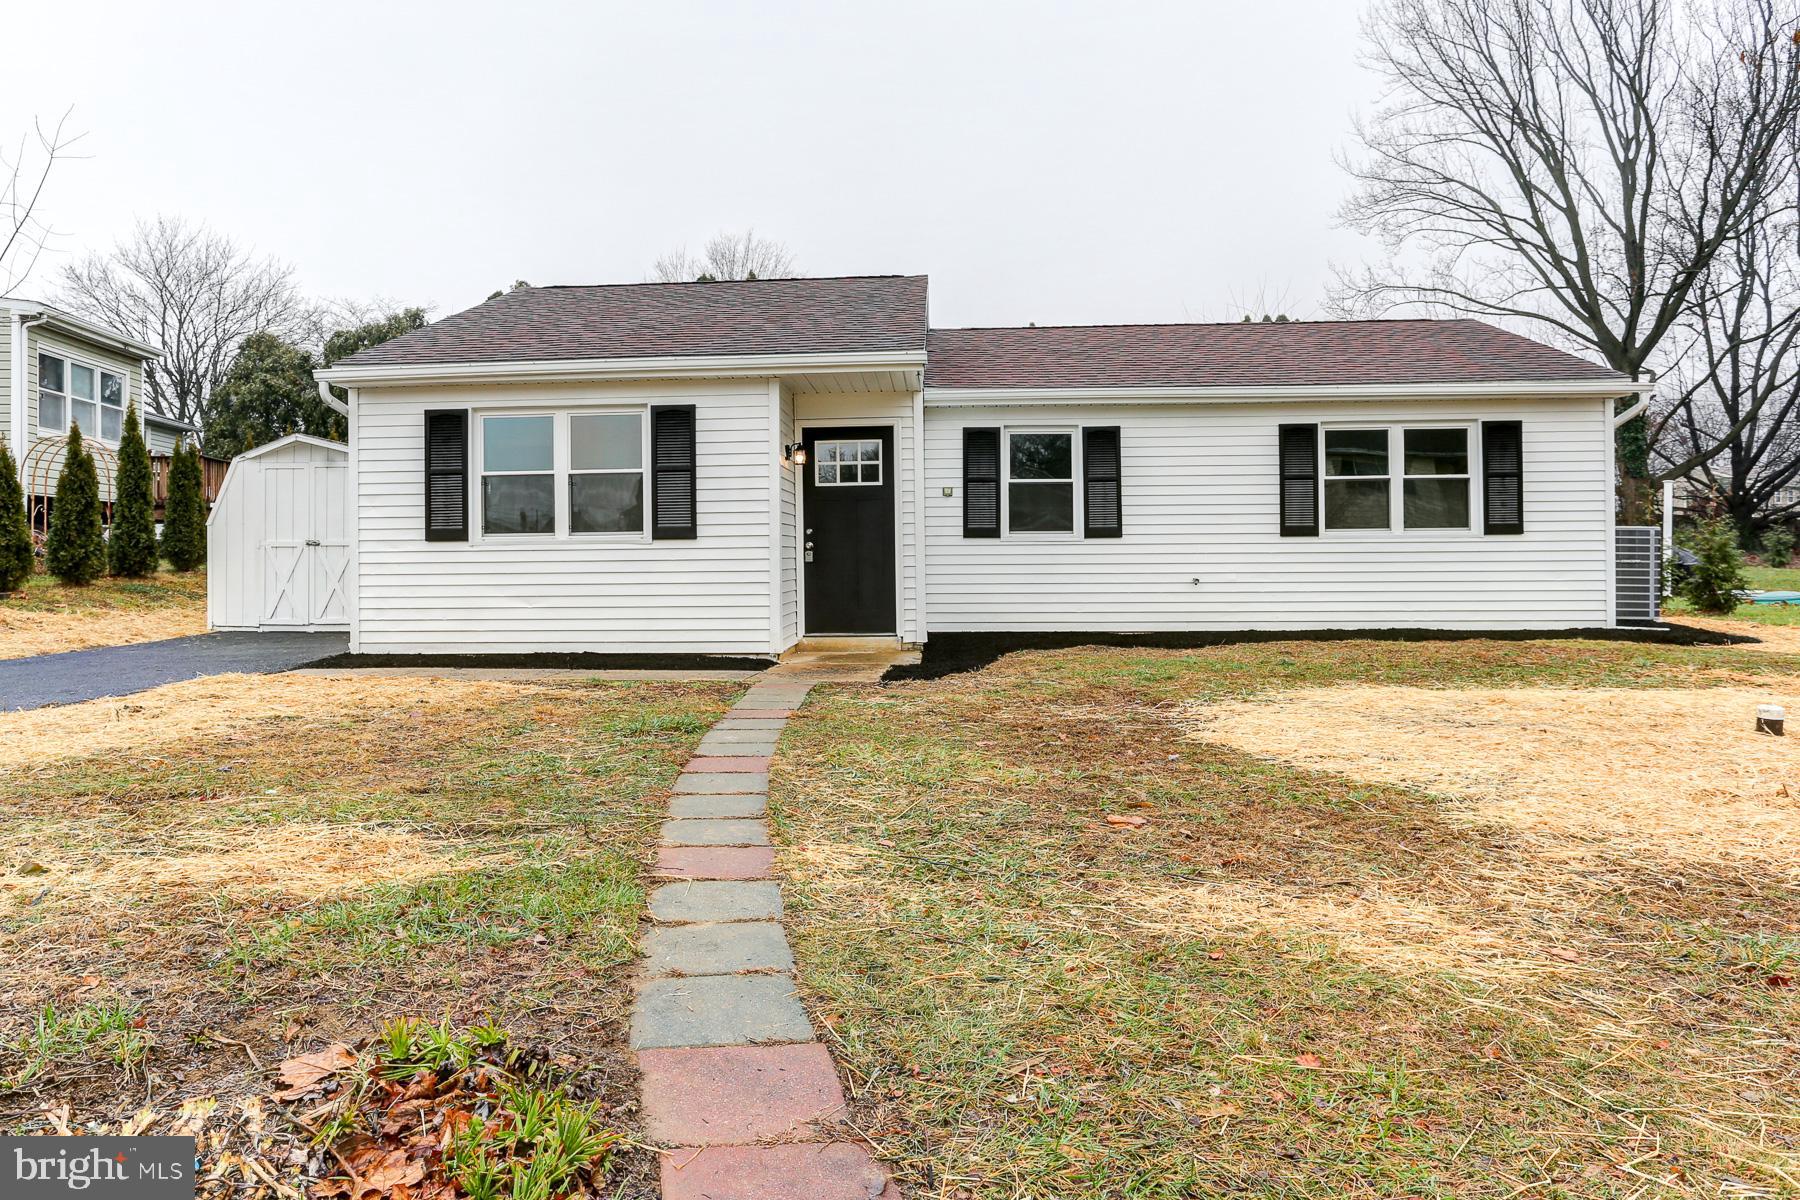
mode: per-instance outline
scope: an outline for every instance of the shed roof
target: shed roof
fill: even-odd
[[[1429,320],[1400,320],[931,329],[925,386],[943,389],[1191,387],[1202,388],[1435,384],[1616,379],[1629,382],[1621,373],[1473,319]]]
[[[699,283],[523,287],[346,358],[336,365],[354,367],[533,361],[846,353],[925,352],[927,324],[927,282],[925,276],[859,276]]]

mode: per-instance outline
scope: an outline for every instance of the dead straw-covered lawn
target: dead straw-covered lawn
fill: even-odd
[[[18,593],[0,594],[0,660],[107,646],[131,644],[206,633],[206,572],[180,574],[164,570],[144,580],[103,578],[84,587],[68,587],[45,575],[34,575]]]
[[[1800,882],[1794,869],[1798,743],[1749,733],[1755,702],[1800,698],[1800,660],[1751,649],[1472,640],[1434,643],[1289,642],[1183,651],[1096,649],[1018,653],[969,675],[819,693],[789,728],[772,785],[802,986],[855,1084],[856,1119],[919,1195],[999,1197],[1800,1195]]]
[[[335,1042],[359,1044],[395,1018],[447,1019],[458,1029],[489,1020],[565,1074],[611,1127],[630,1133],[633,1086],[619,1038],[627,999],[621,980],[642,911],[641,868],[661,799],[699,738],[737,694],[737,684],[518,682],[292,676],[197,679],[128,698],[0,716],[0,1131],[101,1123],[116,1129],[148,1109],[148,1132],[164,1133],[203,1109],[232,1152],[247,1152],[286,1125],[269,1101],[276,1063]],[[217,1184],[235,1196],[280,1195],[260,1169],[301,1190],[326,1153],[299,1132],[298,1162],[269,1153]],[[617,1168],[618,1195],[646,1195],[647,1154]]]

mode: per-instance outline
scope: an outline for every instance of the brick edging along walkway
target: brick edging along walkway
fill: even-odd
[[[661,1177],[664,1200],[896,1200],[900,1194],[864,1146],[833,1137],[846,1103],[829,1051],[818,1041],[796,994],[793,957],[780,922],[784,911],[766,821],[769,761],[787,718],[803,702],[813,682],[769,672],[705,736],[677,783],[658,851],[658,885],[648,898],[651,923],[642,941],[644,960],[630,1027],[630,1044],[638,1059],[647,1136],[664,1147]]]

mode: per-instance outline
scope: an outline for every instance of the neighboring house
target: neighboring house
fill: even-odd
[[[917,643],[944,631],[1122,631],[1359,628],[1558,628],[1614,625],[1613,401],[1650,385],[1471,320],[929,329],[924,276],[518,289],[338,363],[320,377],[350,390],[348,619],[352,648],[365,653],[664,652],[778,654],[806,635],[877,635]]]
[[[129,404],[137,404],[152,455],[171,453],[178,438],[193,438],[196,427],[146,412],[144,402],[145,363],[159,355],[158,349],[41,303],[17,298],[0,298],[0,316],[6,323],[5,335],[0,337],[0,435],[10,448],[30,498],[52,497],[63,460],[62,446],[72,422],[79,425],[85,438],[95,445],[103,502],[112,499],[111,468],[120,439],[124,414]]]

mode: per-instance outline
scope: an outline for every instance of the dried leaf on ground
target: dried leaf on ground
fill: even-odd
[[[275,1094],[276,1099],[287,1100],[297,1098],[311,1090],[326,1078],[355,1064],[357,1055],[343,1043],[335,1043],[320,1050],[284,1061],[279,1068],[280,1078],[285,1086]]]

